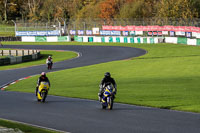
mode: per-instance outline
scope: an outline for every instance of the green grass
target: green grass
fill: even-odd
[[[30,126],[23,124],[18,123],[6,120],[4,120],[0,119],[0,125],[7,128],[18,129],[26,133],[55,133],[55,131],[52,131],[40,128]]]
[[[14,37],[15,35],[15,26],[13,25],[4,24],[0,24],[0,36],[8,37],[9,36]],[[17,26],[17,30],[20,31],[46,31],[47,29],[46,28],[42,28],[30,27],[21,27]],[[47,30],[54,30],[54,28],[50,29]]]
[[[14,26],[3,24],[5,25],[1,24],[0,25],[0,36],[6,37],[9,36],[15,36],[15,27]]]
[[[0,58],[6,58],[8,56],[0,56]]]
[[[15,36],[15,32],[1,32],[0,30],[0,36],[7,37],[9,36],[14,37]]]
[[[199,83],[200,75],[200,47],[196,46],[192,46],[171,44],[125,44],[115,43],[109,44],[103,43],[102,45],[128,46],[146,49],[148,52],[146,55],[128,60],[116,61],[83,67],[70,69],[47,74],[51,82],[51,89],[49,94],[63,96],[97,100],[98,86],[105,72],[109,71],[116,81],[118,85],[118,92],[116,102],[138,105],[155,107],[159,108],[177,110],[195,112],[200,112],[200,88],[199,90],[200,82]],[[10,86],[7,90],[14,91],[34,92],[35,87],[38,76],[36,76],[29,79],[21,81],[16,84]],[[89,45],[101,45],[98,43],[83,43]],[[72,44],[70,43],[58,43],[65,45]]]
[[[68,51],[41,51],[42,57],[41,59],[33,61],[21,63],[19,64],[10,65],[2,66],[1,65],[0,70],[4,70],[18,68],[28,67],[31,66],[44,64],[46,63],[46,59],[47,59],[49,55],[51,55],[53,59],[53,62],[56,62],[65,60],[77,57],[77,53],[72,52]]]

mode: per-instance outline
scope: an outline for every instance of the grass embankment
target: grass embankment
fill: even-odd
[[[14,37],[15,35],[15,26],[9,25],[4,24],[6,25],[4,25],[0,24],[0,36],[2,36],[6,37],[10,36]]]
[[[5,120],[0,119],[0,125],[7,128],[18,129],[26,133],[55,133],[55,131],[52,131],[40,128],[30,126],[23,124],[18,123]]]
[[[47,60],[48,56],[52,56],[53,60],[53,62],[56,62],[65,60],[77,57],[78,56],[77,53],[72,52],[68,51],[61,51],[63,52],[59,51],[41,51],[42,58],[34,61],[26,62],[18,64],[9,65],[3,66],[0,67],[0,70],[4,70],[18,68],[29,67],[31,66],[45,64],[46,62],[46,58]]]
[[[83,67],[60,71],[47,74],[47,75],[51,81],[51,89],[49,94],[71,97],[93,99],[97,100],[98,86],[105,72],[109,71],[115,79],[118,85],[118,92],[116,102],[161,108],[195,112],[200,112],[200,90],[199,88],[200,84],[199,80],[200,76],[200,47],[183,45],[167,44],[122,44],[118,43],[108,44],[102,44],[103,45],[115,45],[128,46],[146,49],[148,52],[146,55],[128,60],[116,61]],[[31,82],[37,80],[38,76],[36,76],[27,80],[23,80],[16,84],[9,87],[7,90],[15,91],[34,92],[35,82]],[[100,45],[100,43],[94,44],[96,43],[84,43],[90,45]]]

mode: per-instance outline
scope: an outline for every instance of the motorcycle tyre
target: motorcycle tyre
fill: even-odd
[[[106,109],[106,106],[102,104],[102,109]]]
[[[113,98],[111,98],[107,101],[108,103],[108,109],[111,110],[113,109]]]
[[[42,92],[41,97],[42,95],[42,102],[45,102],[46,98],[46,92]]]

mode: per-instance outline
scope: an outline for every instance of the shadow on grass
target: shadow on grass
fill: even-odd
[[[41,57],[38,59],[34,61],[39,61],[45,59],[46,59],[50,56],[54,56],[51,54],[41,54]]]

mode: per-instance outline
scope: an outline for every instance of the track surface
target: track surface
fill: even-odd
[[[113,111],[107,110],[102,110],[99,102],[97,101],[68,98],[52,96],[47,96],[47,103],[40,103],[36,102],[35,94],[1,91],[0,92],[0,118],[18,121],[63,131],[75,133],[99,133],[103,132],[127,133],[200,133],[200,114],[180,112],[174,111],[150,108],[115,103]],[[55,71],[94,64],[111,61],[125,59],[142,55],[146,53],[144,50],[132,48],[101,46],[18,46],[3,46],[9,48],[41,49],[58,50],[69,50],[79,52],[82,56],[78,58],[66,61],[55,63],[54,68]],[[26,68],[11,70],[0,71],[0,86],[1,86],[13,80],[40,73],[47,70],[44,64],[40,66],[35,66]]]

